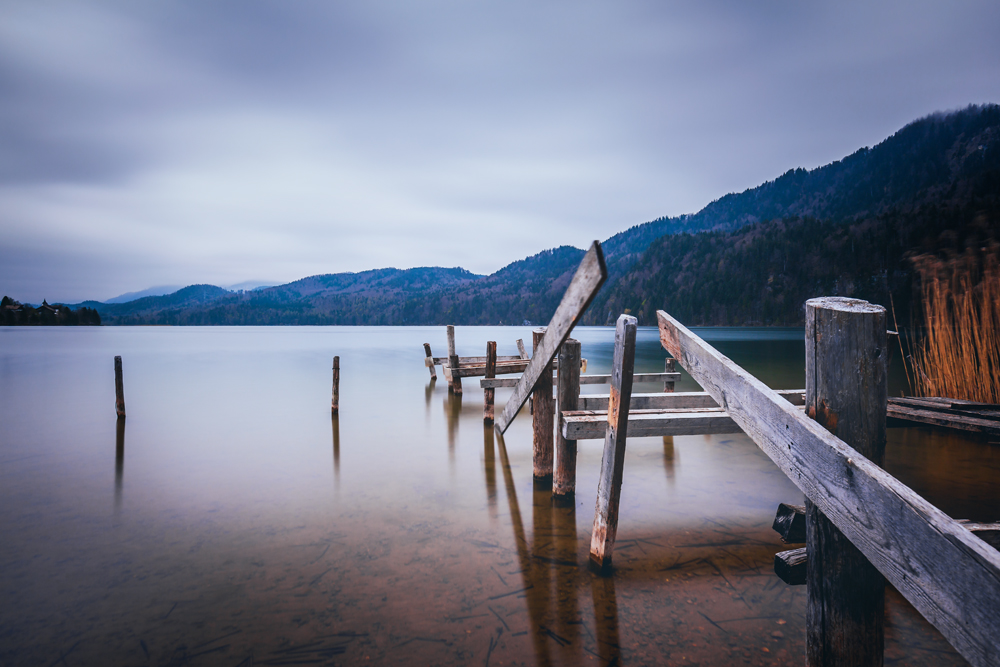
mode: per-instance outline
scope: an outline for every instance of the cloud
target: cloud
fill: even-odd
[[[36,3],[0,7],[0,252],[32,259],[0,264],[0,286],[17,298],[74,300],[129,291],[161,283],[215,282],[223,285],[264,276],[288,281],[314,273],[392,266],[459,265],[483,274],[541,249],[566,243],[581,246],[657,216],[694,211],[729,191],[746,189],[796,166],[814,167],[881,140],[907,122],[930,112],[1000,99],[1000,47],[992,35],[1000,11],[990,4],[860,3],[814,6],[791,3],[607,4],[598,3],[303,3]]]

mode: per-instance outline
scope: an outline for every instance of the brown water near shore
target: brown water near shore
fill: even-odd
[[[532,484],[530,419],[524,411],[501,441],[482,425],[482,392],[467,380],[464,398],[449,395],[444,382],[431,383],[422,362],[422,342],[444,352],[444,328],[118,328],[0,331],[0,664],[141,665],[360,664],[803,664],[805,588],[785,586],[772,573],[773,553],[786,548],[770,528],[777,502],[802,502],[801,492],[743,435],[630,439],[613,576],[597,577],[586,567],[601,442],[581,441],[576,504],[560,508]],[[886,468],[954,517],[981,520],[1000,519],[1000,450],[988,444],[923,429],[892,429]],[[706,330],[716,347],[776,388],[796,388],[803,382],[801,331]],[[886,664],[957,665],[966,664],[898,594],[887,592]],[[486,340],[498,340],[499,354],[512,354],[516,337],[531,342],[528,328],[458,328],[459,354],[480,354]],[[590,374],[608,371],[612,329],[578,329]],[[664,360],[653,329],[640,331],[636,370],[661,371]],[[123,355],[128,421],[116,429],[112,355]],[[329,414],[330,357],[341,355],[341,415],[332,421]],[[678,390],[694,389],[687,377]],[[510,390],[499,390],[500,408]]]

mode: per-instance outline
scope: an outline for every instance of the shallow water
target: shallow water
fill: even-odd
[[[802,495],[744,435],[629,439],[613,578],[597,577],[586,566],[602,442],[580,441],[576,506],[554,507],[547,492],[532,488],[530,417],[524,409],[501,442],[482,426],[482,390],[467,378],[464,397],[449,396],[444,379],[432,384],[423,362],[422,342],[444,357],[444,329],[375,327],[103,328],[0,328],[0,664],[137,665],[388,664],[803,664],[805,588],[785,586],[772,572],[773,554],[786,548],[770,527],[778,502],[802,502]],[[891,429],[885,467],[954,517],[997,520],[1000,449],[923,429]],[[802,330],[715,329],[699,331],[716,347],[775,388],[800,388],[804,383]],[[886,664],[949,665],[965,663],[896,593],[888,592]],[[516,354],[515,339],[532,340],[529,327],[459,327],[458,354],[482,355],[487,340],[497,340],[499,354]],[[613,337],[611,328],[578,328],[589,373],[609,372]],[[654,329],[640,329],[636,372],[662,371],[664,357]],[[127,422],[116,429],[112,357],[123,355]],[[329,418],[332,355],[342,357],[340,419]],[[498,412],[511,390],[497,390]],[[634,391],[659,391],[657,385],[636,385]],[[676,389],[696,389],[687,376]]]

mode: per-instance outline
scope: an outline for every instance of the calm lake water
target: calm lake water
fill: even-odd
[[[482,426],[482,393],[476,380],[466,380],[464,397],[449,396],[444,378],[433,384],[423,363],[422,342],[446,355],[444,327],[0,328],[0,665],[583,664],[803,664],[805,588],[785,586],[772,572],[773,555],[786,548],[770,527],[778,502],[803,502],[797,488],[743,435],[629,439],[613,577],[597,577],[586,567],[602,441],[580,441],[576,507],[553,508],[548,492],[533,489],[530,417],[524,409],[501,442]],[[886,468],[952,516],[977,520],[1000,519],[1000,447],[917,428],[889,430]],[[696,331],[775,389],[804,386],[802,329],[706,329]],[[963,665],[964,661],[895,591],[887,592],[886,664]],[[498,340],[498,354],[516,354],[515,338],[531,341],[530,327],[458,327],[458,354],[483,355],[486,341]],[[610,370],[613,328],[577,328],[590,374]],[[652,328],[640,329],[636,372],[662,371],[665,355]],[[128,422],[116,430],[113,361],[122,354]],[[342,357],[340,419],[329,417],[331,357]],[[895,396],[904,387],[897,371],[889,388]],[[497,390],[498,414],[511,390]],[[659,391],[663,385],[636,385],[634,391]],[[678,391],[697,389],[686,375]]]

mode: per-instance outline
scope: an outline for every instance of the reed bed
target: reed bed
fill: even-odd
[[[970,251],[946,260],[924,254],[913,259],[920,278],[923,335],[915,341],[912,358],[912,385],[917,396],[938,396],[988,403],[1000,403],[1000,245],[994,243],[978,252]]]

